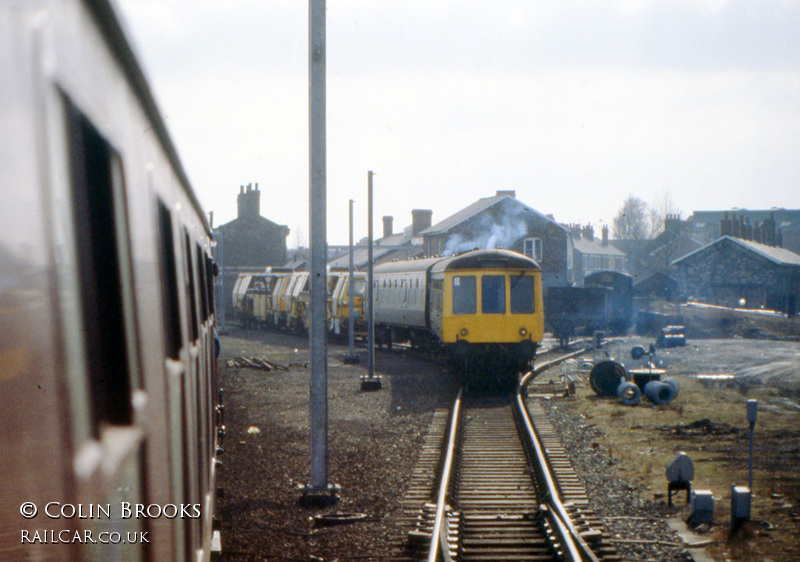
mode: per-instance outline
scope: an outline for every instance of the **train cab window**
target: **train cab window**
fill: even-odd
[[[516,314],[530,314],[534,312],[534,277],[521,275],[519,276],[512,276],[510,280],[511,288],[510,286],[511,313]]]
[[[476,310],[476,280],[475,276],[453,276],[453,314],[475,314]]]
[[[481,289],[482,293],[481,300],[481,312],[487,314],[501,314],[505,313],[505,277],[501,275],[483,275],[481,282]]]
[[[132,423],[132,374],[135,370],[135,340],[129,322],[133,322],[132,280],[121,160],[107,141],[78,109],[67,103],[67,122],[70,145],[72,201],[74,215],[78,269],[80,276],[82,318],[93,436],[98,437],[103,424],[124,425]]]

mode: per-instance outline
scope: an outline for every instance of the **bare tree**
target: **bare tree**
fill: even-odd
[[[670,190],[667,187],[659,196],[655,203],[649,206],[650,232],[650,237],[655,238],[664,231],[665,220],[668,215],[679,215],[680,211],[677,207],[671,196]]]
[[[630,194],[613,220],[613,234],[616,239],[623,240],[642,240],[647,238],[650,231],[649,213],[647,204],[642,200]]]

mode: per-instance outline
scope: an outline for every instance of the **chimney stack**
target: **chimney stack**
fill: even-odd
[[[383,216],[383,237],[385,238],[393,235],[393,216]]]
[[[240,192],[237,198],[237,202],[238,218],[249,218],[258,217],[260,214],[260,193],[257,182],[254,189],[252,184],[248,184],[245,190],[245,186],[240,186]]]
[[[516,190],[497,190],[496,193],[496,197],[507,196],[512,198],[516,198],[515,191]]]
[[[609,230],[608,225],[603,225],[602,232],[602,243],[603,247],[608,245],[609,237]]]
[[[594,239],[594,234],[592,225],[588,225],[582,228],[582,237],[589,241],[593,241]]]
[[[417,209],[412,211],[412,235],[416,235],[422,231],[430,227],[432,223],[432,210],[421,210]]]

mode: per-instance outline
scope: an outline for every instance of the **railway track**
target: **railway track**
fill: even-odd
[[[451,412],[437,411],[404,503],[408,511],[409,547],[405,554],[394,560],[508,561],[587,560],[615,561],[619,559],[590,508],[586,494],[538,400],[525,400],[521,390],[513,397],[459,396]],[[537,367],[536,373],[570,356],[563,356]]]

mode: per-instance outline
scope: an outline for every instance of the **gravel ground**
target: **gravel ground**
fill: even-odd
[[[573,466],[580,476],[588,493],[593,511],[603,520],[606,532],[614,538],[632,542],[621,542],[616,544],[618,552],[625,560],[638,561],[648,560],[670,562],[689,561],[693,558],[683,546],[672,546],[683,542],[667,525],[666,518],[675,516],[675,512],[663,503],[641,499],[646,494],[634,488],[618,475],[613,456],[598,443],[601,432],[586,421],[585,417],[576,410],[576,402],[560,400],[545,400],[544,405],[551,421],[561,436],[561,440],[570,457]]]
[[[222,381],[225,394],[227,435],[224,442],[225,455],[219,483],[226,490],[217,507],[222,520],[223,561],[257,560],[383,560],[402,551],[407,530],[396,524],[402,512],[400,504],[435,409],[449,406],[458,382],[438,365],[397,351],[376,353],[376,371],[383,379],[382,391],[361,392],[359,381],[366,366],[342,364],[346,347],[330,343],[328,372],[329,482],[342,486],[339,502],[330,507],[304,507],[298,504],[302,494],[297,487],[309,483],[309,380],[307,338],[257,331],[237,331],[222,336]],[[605,523],[607,532],[615,539],[622,558],[632,561],[677,561],[692,560],[680,540],[665,524],[666,517],[678,516],[661,501],[651,501],[654,492],[634,488],[601,441],[602,418],[586,419],[577,400],[553,400],[544,402],[578,473],[582,476],[596,513]],[[706,351],[717,343],[709,342],[668,356],[674,365],[684,361],[705,372],[723,372]],[[225,366],[227,360],[241,356],[258,357],[288,366],[288,370],[265,371]],[[357,513],[366,516],[358,523],[328,527],[315,526],[314,516],[334,512]],[[725,353],[734,353],[739,346],[719,342]],[[765,351],[764,364],[776,360]],[[732,374],[751,375],[752,371]]]
[[[240,331],[222,336],[221,372],[225,398],[225,450],[219,483],[225,491],[217,506],[222,521],[223,561],[331,560],[381,560],[401,549],[407,532],[395,523],[402,510],[400,504],[435,408],[445,406],[456,385],[440,368],[401,353],[376,353],[376,372],[382,376],[382,389],[374,392],[360,391],[360,376],[365,373],[366,354],[361,352],[361,365],[344,365],[342,359],[347,347],[329,344],[328,391],[328,482],[342,487],[338,503],[329,507],[300,506],[301,487],[310,482],[309,376],[307,339],[289,335],[255,331]],[[288,367],[288,371],[225,367],[227,361],[241,356],[262,358]],[[358,523],[325,527],[316,526],[313,517],[334,512],[365,515]]]

